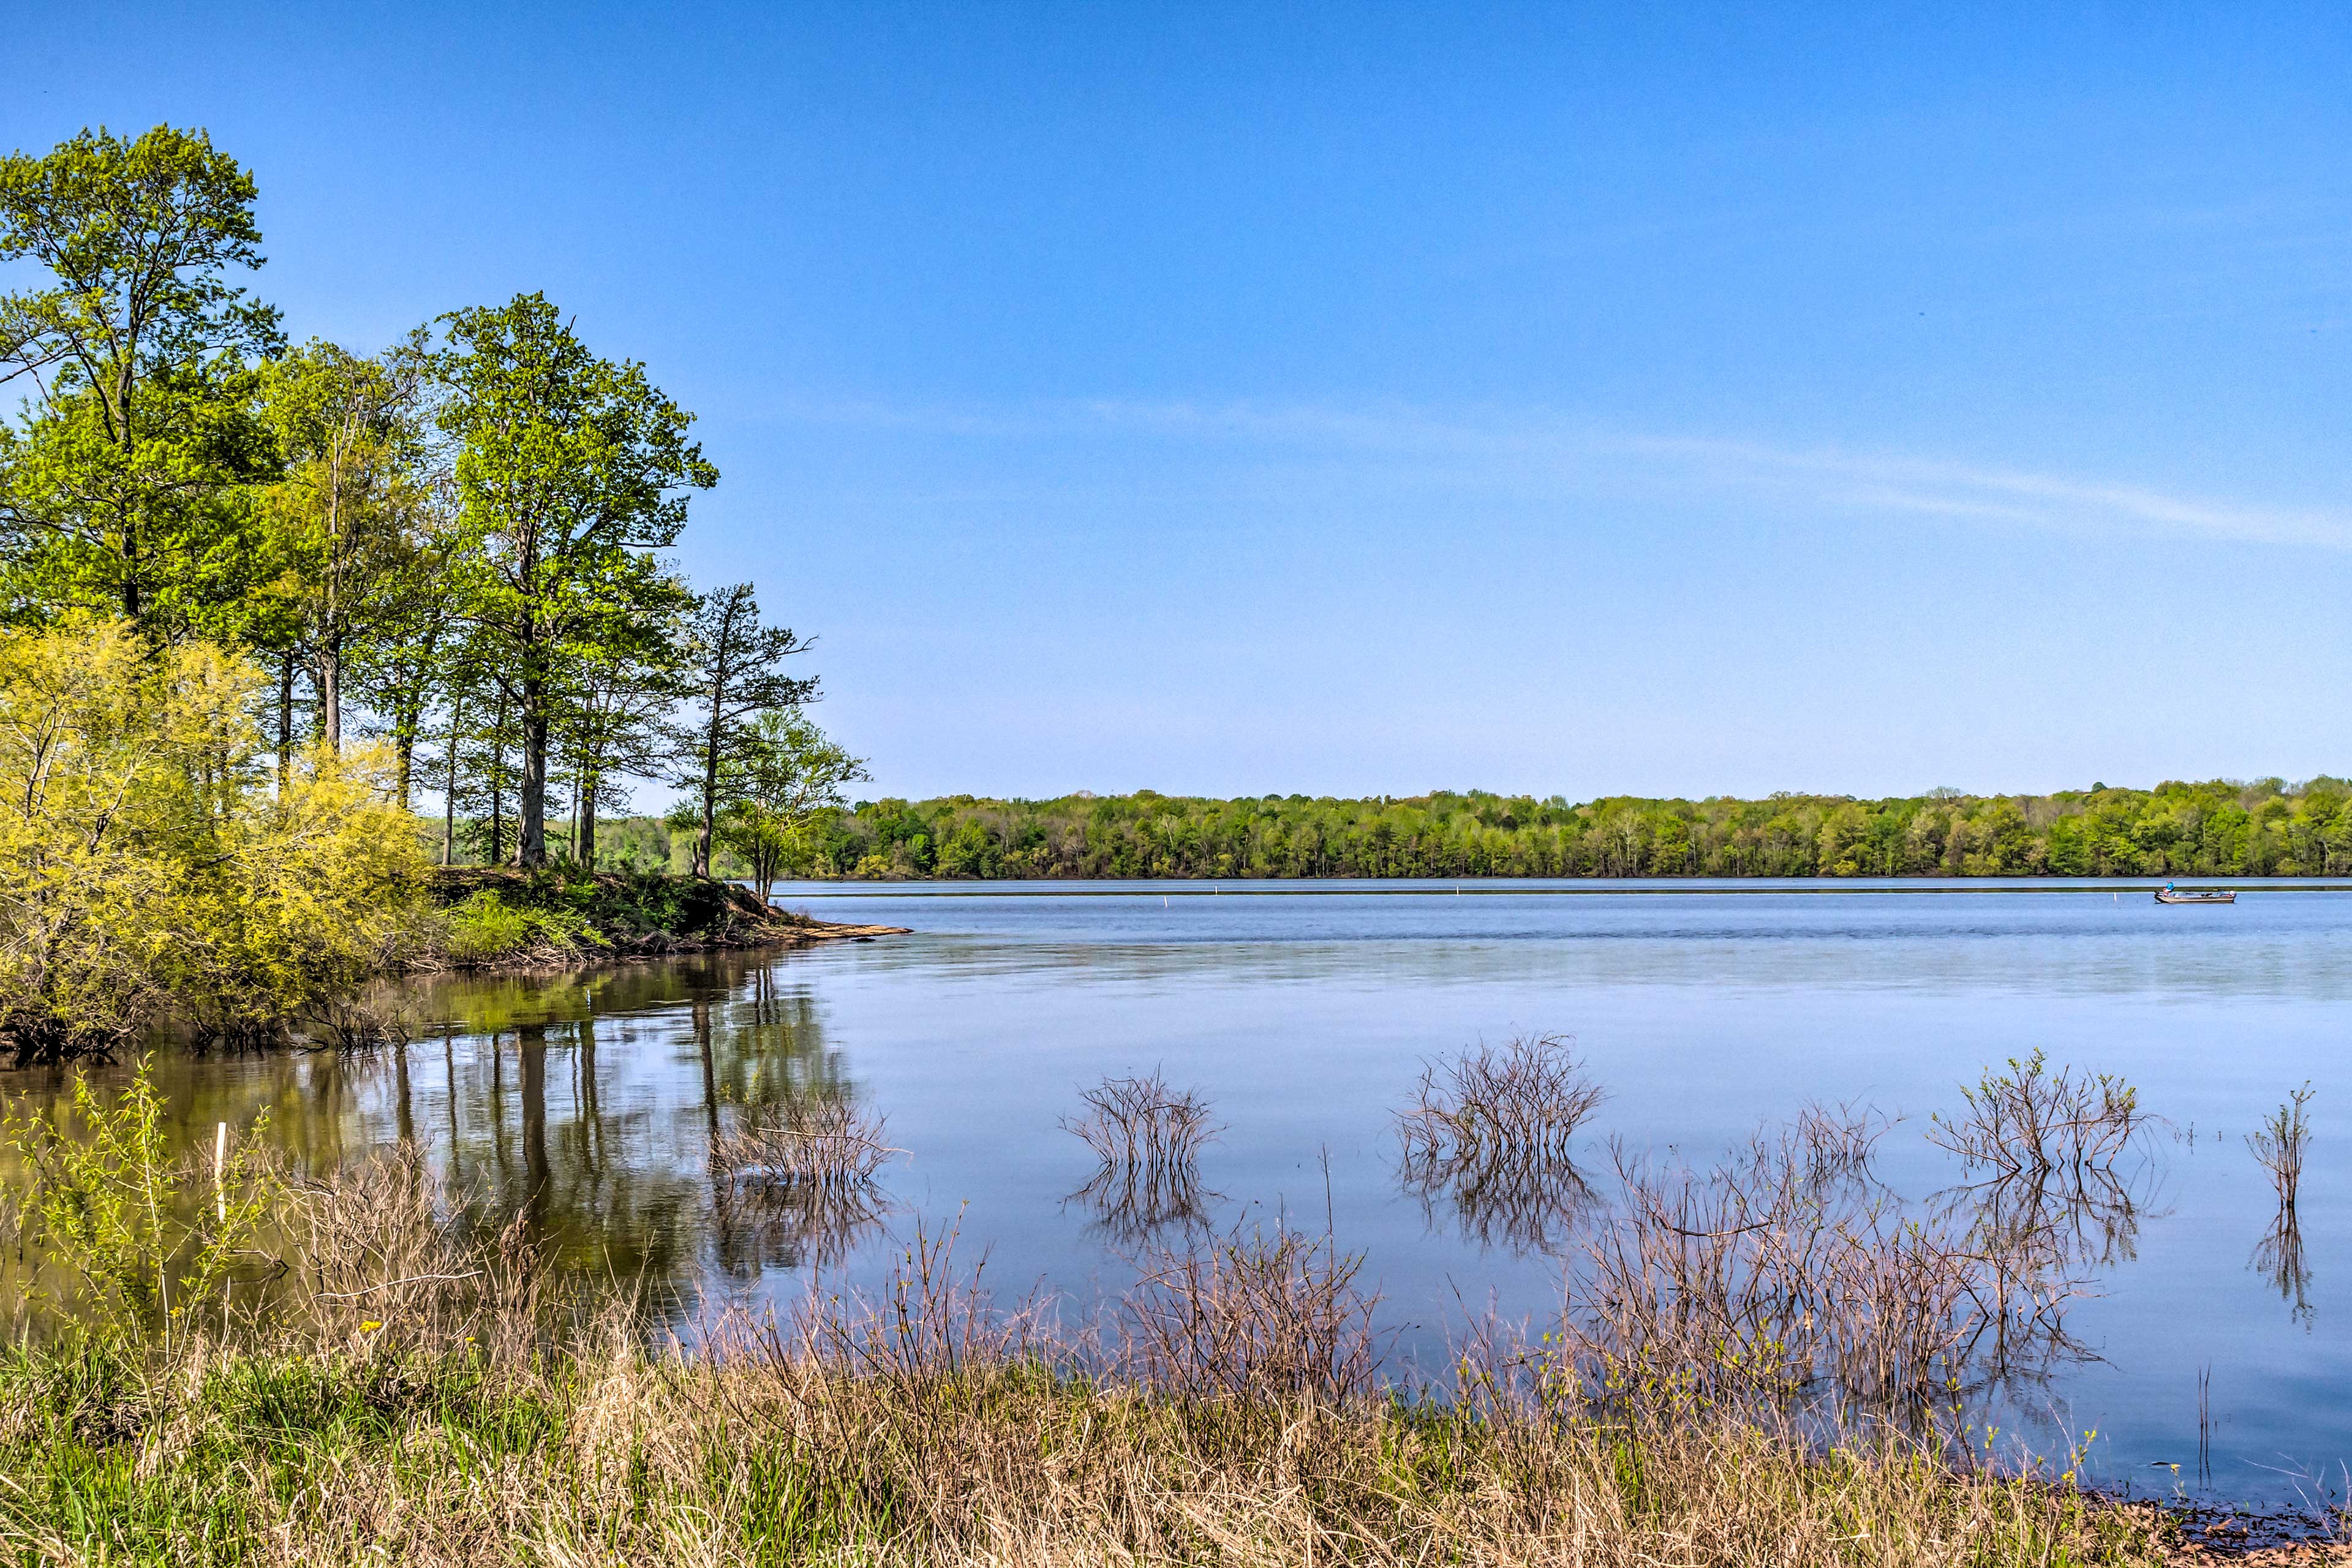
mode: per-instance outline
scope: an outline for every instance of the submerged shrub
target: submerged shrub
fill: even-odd
[[[2074,1172],[2115,1165],[2151,1118],[2139,1107],[2136,1089],[2120,1077],[2060,1067],[2054,1073],[2039,1047],[2027,1059],[2011,1058],[2007,1074],[1987,1068],[1977,1087],[1962,1089],[1967,1110],[1956,1118],[1933,1117],[1928,1139],[1961,1157],[1968,1164],[2012,1175]]]
[[[1061,1126],[1079,1138],[1097,1158],[1096,1173],[1070,1199],[1096,1212],[1096,1233],[1117,1245],[1139,1244],[1170,1226],[1192,1231],[1206,1225],[1205,1204],[1215,1195],[1203,1192],[1198,1172],[1198,1154],[1223,1129],[1212,1121],[1208,1103],[1191,1092],[1174,1090],[1157,1069],[1148,1077],[1110,1078],[1079,1094],[1087,1112],[1080,1118],[1063,1117]]]
[[[1400,1176],[1406,1190],[1420,1198],[1433,1220],[1442,1202],[1455,1212],[1466,1235],[1517,1251],[1553,1249],[1593,1197],[1571,1156],[1572,1135],[1606,1098],[1606,1091],[1588,1077],[1567,1036],[1517,1037],[1499,1048],[1484,1045],[1444,1062],[1425,1063],[1412,1099],[1394,1118],[1401,1146]]]
[[[2273,1182],[2282,1209],[2292,1210],[2296,1206],[2302,1172],[2310,1140],[2310,1128],[2305,1107],[2315,1092],[2309,1083],[2294,1091],[2256,1132],[2246,1136],[2246,1145]]]
[[[1696,1408],[1718,1402],[1844,1400],[1870,1409],[1919,1414],[1981,1387],[2075,1354],[2063,1317],[2085,1287],[2074,1255],[2050,1245],[2044,1229],[1994,1234],[1964,1207],[1918,1212],[1871,1173],[1874,1147],[1889,1124],[1866,1113],[1813,1107],[1790,1125],[1764,1131],[1709,1169],[1672,1158],[1655,1162],[1612,1143],[1612,1161],[1622,1194],[1617,1211],[1587,1239],[1560,1332],[1567,1376],[1616,1403],[1681,1399]]]
[[[801,1092],[774,1102],[748,1108],[730,1130],[712,1138],[709,1158],[723,1252],[749,1244],[780,1263],[829,1266],[841,1261],[890,1209],[881,1181],[882,1167],[907,1152],[887,1144],[885,1118],[840,1093]]]
[[[53,1120],[12,1105],[0,1131],[25,1164],[28,1189],[16,1196],[30,1237],[69,1279],[84,1321],[105,1333],[161,1333],[167,1342],[189,1330],[258,1232],[276,1198],[276,1186],[253,1135],[262,1130],[267,1115],[235,1139],[223,1122],[209,1159],[177,1155],[146,1060],[142,1060],[127,1086],[110,1099],[77,1074],[69,1108]]]

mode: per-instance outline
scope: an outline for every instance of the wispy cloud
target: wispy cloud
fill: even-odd
[[[1962,519],[1979,518],[2070,529],[2095,527],[2200,536],[2227,541],[2352,549],[2352,513],[2330,510],[2252,505],[2171,493],[2130,483],[1968,464],[1927,458],[1672,437],[1635,437],[1628,445],[1658,457],[1715,466],[1732,480],[1785,476],[1813,481],[1823,500],[1854,507],[1885,508]]]
[[[2087,528],[2352,551],[2352,511],[2247,504],[2172,493],[2126,482],[1969,464],[1918,456],[1601,430],[1546,418],[1444,419],[1407,412],[1097,403],[1082,405],[1097,420],[1172,434],[1245,436],[1255,439],[1343,446],[1365,454],[1481,456],[1520,479],[1550,465],[1589,476],[1602,468],[1620,480],[1656,479],[1685,486],[1696,480],[1727,489],[1771,490],[1796,500],[1848,510],[1885,510],[2079,531]]]
[[[2352,510],[2263,504],[2179,493],[2123,480],[1975,464],[1928,456],[1614,430],[1549,416],[1489,412],[1444,416],[1410,408],[1090,400],[991,411],[895,408],[868,405],[796,410],[794,416],[966,438],[1025,440],[1119,431],[1190,447],[1242,447],[1262,457],[1306,461],[1341,459],[1377,469],[1418,471],[1433,483],[1565,495],[1604,489],[1745,494],[1805,509],[1861,514],[1891,512],[2056,530],[2352,550]]]

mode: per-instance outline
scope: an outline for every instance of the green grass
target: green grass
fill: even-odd
[[[436,872],[433,883],[444,907],[443,954],[460,968],[521,962],[558,962],[572,956],[729,944],[756,935],[760,930],[792,923],[790,917],[763,913],[740,889],[713,879],[635,871],[587,874],[558,868],[525,873],[504,868],[467,868]]]
[[[449,959],[462,965],[487,963],[530,952],[585,952],[608,945],[584,915],[566,908],[511,904],[493,889],[478,890],[446,910],[447,932],[445,947]]]

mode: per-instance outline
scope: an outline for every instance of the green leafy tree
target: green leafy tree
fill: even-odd
[[[692,811],[696,834],[693,872],[709,877],[718,816],[730,798],[728,783],[738,776],[759,742],[755,716],[767,710],[793,709],[815,699],[818,683],[814,678],[793,678],[780,668],[782,661],[810,646],[788,628],[763,626],[753,586],[740,583],[715,590],[700,598],[692,617],[685,647],[687,705],[676,734],[679,768],[673,784],[691,794],[680,812]]]
[[[2273,780],[2166,783],[2150,791],[2096,786],[2041,796],[1972,796],[1955,790],[1876,800],[1788,795],[1759,799],[1567,801],[1444,791],[1412,799],[1187,799],[1142,791],[1125,796],[1075,795],[1049,801],[992,800],[962,795],[914,803],[887,800],[817,816],[802,834],[808,863],[822,874],[1079,878],[1142,876],[1426,877],[2182,875],[2340,875],[2352,870],[2352,818],[2343,781],[2322,776],[2291,787]]]
[[[355,652],[353,688],[361,701],[377,715],[395,754],[398,800],[406,807],[416,784],[417,748],[426,738],[435,704],[449,702],[462,663],[463,640],[452,597],[446,591],[455,532],[446,526],[448,487],[435,486],[429,514],[415,547],[406,552],[395,578],[383,585],[387,616]]]
[[[267,679],[252,664],[203,641],[154,650],[123,621],[86,622],[0,634],[0,1038],[20,1063],[110,1048],[168,1013],[215,1035],[275,1028],[308,1010],[345,997],[396,954],[410,932],[418,847],[412,821],[388,800],[388,759],[377,751],[308,754],[281,789],[269,788],[254,711]]]
[[[799,708],[766,710],[756,716],[730,781],[731,799],[718,819],[720,840],[750,865],[753,883],[763,889],[810,856],[804,835],[817,816],[845,805],[845,786],[871,778],[865,763],[831,739]]]
[[[257,413],[257,362],[280,348],[276,312],[226,280],[229,270],[262,265],[253,179],[202,133],[161,125],[132,141],[89,131],[38,158],[20,152],[0,160],[0,262],[31,260],[49,273],[50,286],[0,297],[0,377],[25,391],[23,418],[0,429],[0,594],[19,619],[76,607],[126,617],[153,639],[232,630],[256,554],[250,536],[249,487],[274,477],[276,448]]]
[[[347,679],[350,664],[413,617],[412,599],[425,587],[416,568],[427,543],[435,490],[424,416],[426,362],[420,335],[378,358],[362,358],[330,342],[314,342],[268,367],[264,375],[264,407],[285,459],[285,476],[268,491],[264,508],[285,571],[281,581],[297,605],[318,693],[321,740],[333,752],[342,749]]]
[[[545,865],[549,757],[569,662],[584,651],[623,647],[675,612],[681,592],[651,553],[674,542],[686,519],[687,490],[715,485],[718,473],[686,436],[692,416],[651,384],[641,364],[606,360],[591,353],[544,297],[533,292],[499,307],[460,310],[442,319],[447,337],[436,363],[446,393],[438,416],[441,427],[459,444],[454,468],[461,549],[451,574],[463,616],[485,647],[485,662],[509,701],[520,744],[517,855],[526,868]]]

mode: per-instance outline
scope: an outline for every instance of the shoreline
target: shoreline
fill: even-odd
[[[714,952],[798,948],[833,941],[864,941],[909,932],[907,927],[824,921],[781,910],[741,883],[656,873],[577,872],[557,868],[530,872],[505,867],[436,868],[426,881],[428,898],[450,929],[442,946],[400,966],[404,973],[528,973]]]
[[[793,888],[794,899],[903,897],[938,898],[1300,897],[1601,897],[1937,896],[2152,894],[2168,885],[2189,891],[2211,888],[2242,891],[2352,893],[2352,879],[2293,880],[2244,878],[2171,882],[2084,879],[2062,882],[1995,879],[1807,879],[1801,881],[1692,879],[1687,883],[1652,879],[1171,879],[833,880]]]

